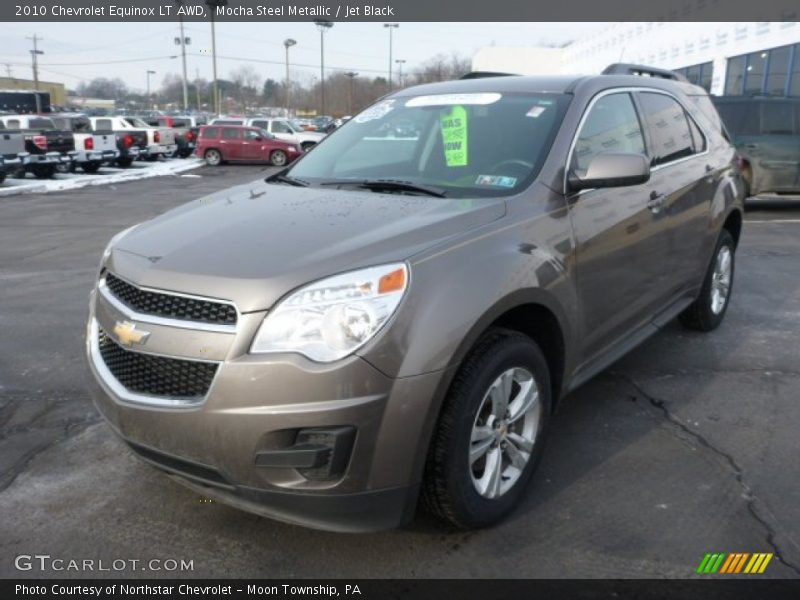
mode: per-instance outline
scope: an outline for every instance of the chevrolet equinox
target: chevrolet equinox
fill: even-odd
[[[601,75],[557,77],[481,76],[408,88],[383,98],[350,120],[292,166],[258,182],[211,194],[115,235],[104,252],[91,299],[86,348],[96,406],[115,431],[138,456],[204,496],[276,519],[336,531],[368,531],[400,526],[411,519],[419,502],[444,521],[462,529],[488,526],[502,519],[519,503],[540,458],[551,415],[559,400],[677,317],[688,328],[710,332],[721,323],[731,296],[735,253],[742,225],[744,187],[734,150],[705,91],[668,72],[617,64]]]

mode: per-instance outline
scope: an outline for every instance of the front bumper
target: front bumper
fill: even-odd
[[[251,355],[246,352],[265,313],[242,314],[234,332],[196,330],[137,320],[137,314],[107,300],[108,296],[95,291],[87,334],[87,358],[92,375],[90,388],[98,410],[116,432],[142,458],[206,496],[261,515],[316,528],[338,531],[370,531],[397,527],[412,518],[418,497],[420,445],[426,443],[422,422],[442,376],[441,372],[400,379],[388,378],[360,357],[352,356],[329,366],[317,364],[296,355]],[[192,405],[148,403],[127,395],[106,370],[96,347],[97,327],[112,332],[116,323],[129,321],[151,333],[145,345],[137,351],[193,360],[203,356],[220,363],[212,384],[203,401]],[[293,447],[300,429],[354,427],[356,433],[345,471],[334,479],[316,480],[291,467],[256,466],[256,454]]]

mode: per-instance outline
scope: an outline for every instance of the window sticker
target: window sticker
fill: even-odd
[[[501,93],[465,93],[461,94],[448,94],[419,96],[409,99],[404,106],[409,107],[441,106],[448,105],[486,105],[494,103],[502,98]]]
[[[442,134],[445,158],[447,167],[459,167],[468,165],[468,118],[466,110],[462,105],[454,106],[448,111],[441,112],[440,120],[440,126]]]
[[[365,110],[354,118],[355,122],[362,123],[383,118],[386,115],[393,110],[395,99],[390,99],[378,103]]]
[[[479,175],[474,183],[477,185],[485,185],[508,188],[516,186],[517,178],[513,177],[492,175]]]
[[[543,106],[533,106],[526,114],[527,117],[537,118],[538,117],[545,112],[546,108]]]

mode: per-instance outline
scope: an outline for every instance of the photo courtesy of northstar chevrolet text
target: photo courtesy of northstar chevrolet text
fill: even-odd
[[[330,596],[389,597],[400,583],[410,596],[580,593],[595,597],[794,596],[800,573],[800,465],[796,458],[800,266],[800,23],[782,0],[769,0],[759,8],[702,1],[648,8],[623,0],[602,10],[576,0],[532,14],[532,7],[405,3],[385,6],[224,0],[122,3],[101,0],[0,7],[0,513],[0,597]]]

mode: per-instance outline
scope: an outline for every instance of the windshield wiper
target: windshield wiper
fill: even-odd
[[[318,185],[325,186],[343,186],[347,185],[365,188],[375,192],[379,192],[383,191],[390,192],[394,191],[414,193],[443,198],[446,196],[446,191],[436,187],[423,185],[407,181],[388,179],[371,179],[369,180],[335,180],[322,182]]]
[[[287,184],[299,187],[308,187],[309,183],[305,181],[292,177],[283,173],[277,173],[277,174],[270,176],[265,179],[265,182],[270,183],[278,182]]]

